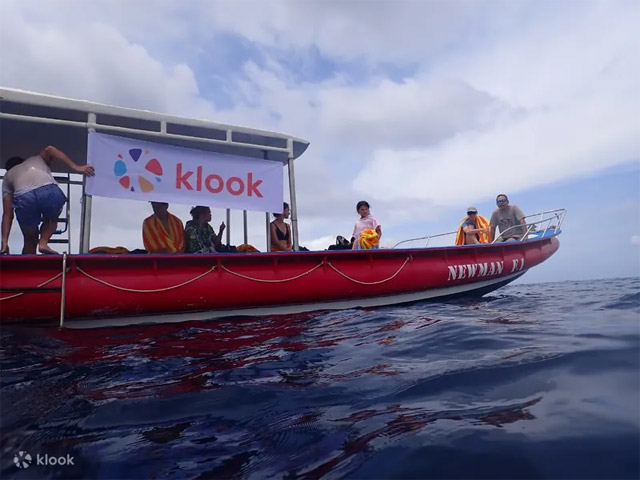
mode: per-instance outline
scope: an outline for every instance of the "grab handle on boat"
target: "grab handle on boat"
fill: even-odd
[[[62,259],[62,269],[61,292],[61,296],[60,319],[60,328],[64,327],[65,298],[66,292],[66,271],[67,253],[65,252]]]

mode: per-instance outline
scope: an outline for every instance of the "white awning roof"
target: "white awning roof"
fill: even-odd
[[[86,165],[87,139],[87,129],[92,128],[99,132],[206,151],[260,158],[287,163],[290,145],[295,159],[307,149],[309,142],[289,135],[202,120],[191,119],[83,101],[0,87],[0,157],[1,165],[12,156],[28,157],[35,154],[48,145],[53,145],[65,152],[79,165]],[[54,170],[59,173],[68,172],[60,162],[54,162]]]

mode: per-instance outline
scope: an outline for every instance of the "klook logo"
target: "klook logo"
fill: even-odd
[[[114,173],[122,187],[135,193],[137,187],[141,192],[146,193],[151,192],[154,188],[154,181],[160,184],[164,172],[161,163],[155,158],[151,158],[149,150],[143,150],[139,148],[128,149],[128,154],[117,154],[118,159],[114,165]],[[137,177],[137,186],[133,184],[136,182],[131,179]]]
[[[225,190],[230,194],[235,196],[244,195],[250,197],[255,196],[261,198],[264,196],[259,189],[264,180],[258,179],[254,180],[252,172],[248,172],[245,180],[237,176],[233,176],[225,180],[221,175],[215,173],[211,174],[204,174],[202,166],[197,166],[195,173],[195,179],[189,179],[195,171],[183,170],[183,164],[178,162],[176,176],[176,190],[183,188],[188,190],[203,191],[203,187],[210,192],[216,194]]]
[[[67,454],[63,456],[56,456],[36,454],[36,458],[35,465],[40,466],[75,466],[74,460],[74,456]],[[23,469],[29,468],[33,464],[33,459],[31,455],[24,451],[19,451],[14,457],[14,463],[18,468]]]
[[[26,469],[31,465],[32,459],[31,455],[24,451],[20,451],[15,454],[13,461],[16,466],[21,469]]]

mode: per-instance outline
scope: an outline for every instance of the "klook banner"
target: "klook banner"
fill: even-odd
[[[98,196],[184,204],[212,206],[268,212],[278,212],[282,210],[283,194],[283,165],[279,162],[207,152],[92,132],[89,132],[87,163],[94,167],[96,176],[87,178],[87,193]]]

